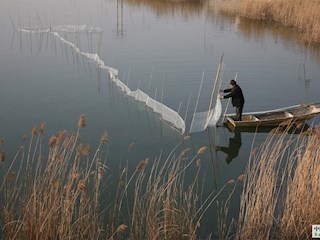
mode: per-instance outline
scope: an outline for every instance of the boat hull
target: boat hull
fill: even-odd
[[[303,105],[299,105],[291,107],[261,112],[244,113],[242,116],[242,121],[236,121],[232,118],[235,116],[234,114],[230,115],[226,115],[226,120],[225,124],[226,124],[230,127],[236,128],[247,127],[270,127],[283,126],[293,124],[298,124],[306,121],[313,118],[320,113],[320,107],[317,105],[307,105],[301,104]]]

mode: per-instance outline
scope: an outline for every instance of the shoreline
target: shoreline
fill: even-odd
[[[208,4],[210,9],[211,8],[220,13],[232,16],[237,16],[256,21],[278,24],[285,27],[291,28],[301,34],[299,41],[311,45],[318,45],[320,42],[320,17],[318,13],[320,12],[320,2],[313,0],[308,1],[304,0],[279,0],[275,1],[265,0],[210,0]]]

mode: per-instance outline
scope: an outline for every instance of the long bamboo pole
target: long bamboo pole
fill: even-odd
[[[193,118],[192,119],[190,128],[189,132],[190,134],[193,127],[194,120],[194,116],[195,116],[198,105],[201,92],[203,82],[204,78],[204,71],[203,71],[200,84],[199,90],[196,103],[193,115]]]
[[[222,74],[220,74],[220,78],[219,87],[218,89],[220,89],[222,85],[224,75],[226,67],[226,64],[222,64],[221,69]]]
[[[210,114],[210,110],[211,110],[214,97],[214,93],[216,88],[217,82],[219,78],[221,65],[222,65],[224,55],[223,53],[220,61],[220,62],[218,66],[218,71],[217,69],[216,77],[214,82],[214,86],[212,92],[210,101],[209,106],[207,118],[208,119]]]
[[[190,93],[189,92],[189,97],[186,109],[184,119],[185,123],[186,122],[187,114],[188,114],[189,106],[192,94]]]

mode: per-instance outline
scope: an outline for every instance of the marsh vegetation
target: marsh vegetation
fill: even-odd
[[[217,6],[222,13],[239,16],[250,19],[262,21],[274,22],[281,25],[294,28],[301,32],[301,41],[308,43],[320,43],[320,18],[319,14],[320,10],[320,2],[316,0],[240,0],[213,0],[213,5]]]
[[[43,149],[44,145],[43,138],[46,123],[42,123],[40,128],[34,127],[31,132],[29,140],[23,135],[22,143],[13,159],[6,159],[6,153],[2,150],[0,156],[2,170],[0,208],[1,206],[1,236],[5,239],[182,239],[198,239],[204,231],[202,227],[203,216],[222,191],[229,187],[230,196],[219,207],[219,232],[205,237],[224,239],[254,239],[279,238],[283,239],[310,238],[311,224],[319,221],[318,209],[320,168],[318,164],[320,157],[320,127],[314,127],[295,135],[288,134],[289,128],[273,130],[264,144],[257,149],[253,149],[245,172],[236,179],[230,179],[222,188],[206,197],[201,194],[202,183],[199,173],[201,166],[201,156],[207,149],[204,145],[192,157],[188,158],[191,148],[181,146],[191,138],[187,135],[172,151],[167,157],[161,156],[156,160],[142,159],[131,172],[128,168],[128,162],[119,163],[119,174],[116,182],[111,185],[110,180],[114,170],[108,168],[108,148],[109,138],[106,132],[101,136],[97,149],[93,152],[90,146],[82,143],[80,136],[81,129],[86,126],[85,117],[81,114],[76,132],[63,130],[50,137],[48,154]],[[235,188],[240,185],[243,189],[240,200],[239,219],[228,220],[230,201],[233,196]],[[185,181],[185,174],[189,168],[197,169],[192,181]],[[129,144],[128,154],[135,145]],[[6,143],[2,137],[1,148]]]

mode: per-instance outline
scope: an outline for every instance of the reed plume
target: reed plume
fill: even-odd
[[[134,147],[134,143],[130,143],[128,147],[128,152]]]
[[[83,151],[84,151],[84,155],[88,156],[91,152],[91,148],[90,145],[86,145],[86,146]]]
[[[4,162],[6,157],[6,153],[4,152],[0,152],[0,162]]]
[[[197,155],[203,154],[207,149],[208,148],[204,146],[202,147],[197,151]]]
[[[105,131],[102,135],[100,139],[100,140],[102,144],[106,144],[109,143],[109,139],[107,131]]]
[[[4,214],[0,214],[0,223],[3,223],[0,230],[0,235],[5,239],[58,239],[62,240],[71,239],[174,239],[181,240],[186,239],[194,239],[201,234],[200,223],[202,217],[212,200],[208,200],[202,203],[199,196],[198,171],[192,184],[187,186],[184,177],[187,170],[195,160],[196,156],[205,152],[205,147],[199,149],[198,154],[186,162],[180,154],[182,150],[178,149],[182,142],[172,151],[167,158],[159,158],[154,160],[147,170],[148,158],[140,161],[130,177],[128,166],[121,168],[119,180],[116,186],[110,183],[111,171],[106,165],[107,158],[103,156],[105,144],[109,143],[109,138],[106,132],[102,135],[98,149],[90,156],[91,149],[89,145],[84,146],[79,137],[81,128],[85,126],[84,116],[81,115],[78,122],[77,134],[63,130],[50,137],[48,144],[49,152],[40,148],[47,145],[41,145],[45,124],[41,125],[39,132],[36,127],[32,129],[29,148],[19,148],[8,169],[3,163],[4,176],[0,183],[0,208]],[[21,160],[21,164],[16,173],[12,168],[17,159]],[[5,161],[5,153],[0,152],[0,161]],[[115,190],[116,196],[106,194]],[[81,161],[77,161],[83,155],[87,156]],[[185,148],[184,153],[189,152],[190,148]],[[36,145],[33,140],[37,135]],[[201,161],[195,161],[199,166]]]
[[[81,114],[79,118],[78,125],[79,128],[83,128],[86,127],[86,122],[84,114]]]
[[[43,137],[44,133],[44,130],[46,126],[46,122],[44,120],[41,124],[40,129],[40,133]]]
[[[245,179],[245,174],[240,174],[242,175],[239,175],[237,179],[238,181],[242,181],[242,183]]]
[[[116,231],[117,233],[122,234],[126,231],[127,227],[127,225],[123,224],[119,225],[119,226]]]
[[[87,186],[86,181],[85,179],[81,179],[78,184],[79,185],[77,185],[79,190],[83,191],[86,190]]]
[[[201,159],[197,159],[195,162],[196,168],[199,168],[201,165]]]
[[[34,137],[38,135],[38,133],[37,126],[34,126],[31,131],[31,135]]]
[[[50,137],[49,141],[49,145],[51,148],[55,146],[57,142],[57,137],[53,135],[53,136]]]
[[[230,185],[231,185],[235,184],[235,180],[234,179],[230,179],[230,181],[229,179],[227,183]]]
[[[147,159],[141,160],[136,167],[136,171],[140,172],[144,169],[148,162],[148,157]]]

